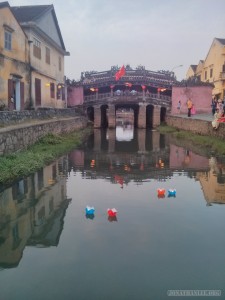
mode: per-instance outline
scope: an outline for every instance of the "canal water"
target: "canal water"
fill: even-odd
[[[180,142],[154,131],[138,130],[123,125],[114,130],[95,130],[82,147],[71,152],[30,176],[2,189],[0,193],[0,300],[41,299],[101,300],[109,299],[122,300],[173,299],[174,292],[199,293],[209,293],[225,297],[225,173],[225,159],[204,152],[205,149],[192,149],[189,144],[181,146]],[[108,209],[117,209],[117,216],[108,216]],[[94,214],[86,214],[86,206],[94,207]],[[207,300],[216,298],[207,294]],[[174,299],[184,299],[178,296]]]

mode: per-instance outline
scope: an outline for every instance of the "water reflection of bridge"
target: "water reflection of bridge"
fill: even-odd
[[[207,172],[209,169],[208,159],[200,156],[191,152],[185,151],[185,149],[169,144],[166,136],[161,134],[157,131],[138,130],[134,132],[134,137],[132,141],[118,142],[116,139],[116,131],[111,129],[106,131],[94,130],[93,134],[88,141],[85,150],[76,150],[69,155],[70,160],[69,169],[81,169],[84,175],[91,178],[109,178],[113,183],[115,174],[123,176],[127,182],[133,180],[140,182],[152,178],[164,180],[172,175],[174,171],[183,172],[187,172],[192,178],[197,171],[203,172]]]
[[[121,144],[117,146],[116,142],[106,141],[106,133],[95,131],[84,150],[78,149],[70,153],[69,158],[69,171],[81,172],[83,177],[89,179],[104,179],[114,184],[118,184],[122,187],[132,181],[138,184],[143,184],[143,182],[154,180],[163,181],[174,176],[174,173],[184,174],[188,177],[193,178],[200,182],[206,202],[210,205],[213,203],[225,203],[225,163],[223,163],[211,158],[210,160],[206,157],[183,148],[174,144],[169,144],[166,137],[157,132],[148,133],[144,134],[144,130],[141,134],[135,133],[135,137],[141,139],[142,135],[142,141],[137,142],[138,139],[132,143],[128,142],[130,146],[126,147],[124,141],[124,150]],[[151,138],[159,143],[152,142]],[[141,149],[138,145],[142,145]],[[110,151],[114,148],[114,152]]]

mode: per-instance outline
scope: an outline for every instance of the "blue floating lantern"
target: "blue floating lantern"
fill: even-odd
[[[95,208],[94,207],[86,206],[85,211],[87,216],[88,215],[94,215],[95,212]]]
[[[168,197],[176,197],[176,189],[169,189],[168,192]]]

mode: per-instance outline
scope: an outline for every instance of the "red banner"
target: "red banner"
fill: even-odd
[[[124,64],[120,69],[115,75],[116,82],[117,81],[121,78],[121,77],[125,75],[125,69]]]

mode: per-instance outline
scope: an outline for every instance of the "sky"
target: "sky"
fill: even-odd
[[[71,55],[65,58],[65,75],[70,79],[80,80],[81,72],[90,71],[105,71],[110,70],[112,66],[130,65],[134,69],[141,64],[148,70],[156,71],[161,70],[173,71],[179,80],[185,79],[189,65],[198,64],[200,60],[205,60],[214,38],[225,38],[225,0],[108,0],[64,0],[20,0],[8,0],[10,6],[37,5],[44,5],[53,4],[56,14],[66,49]]]

